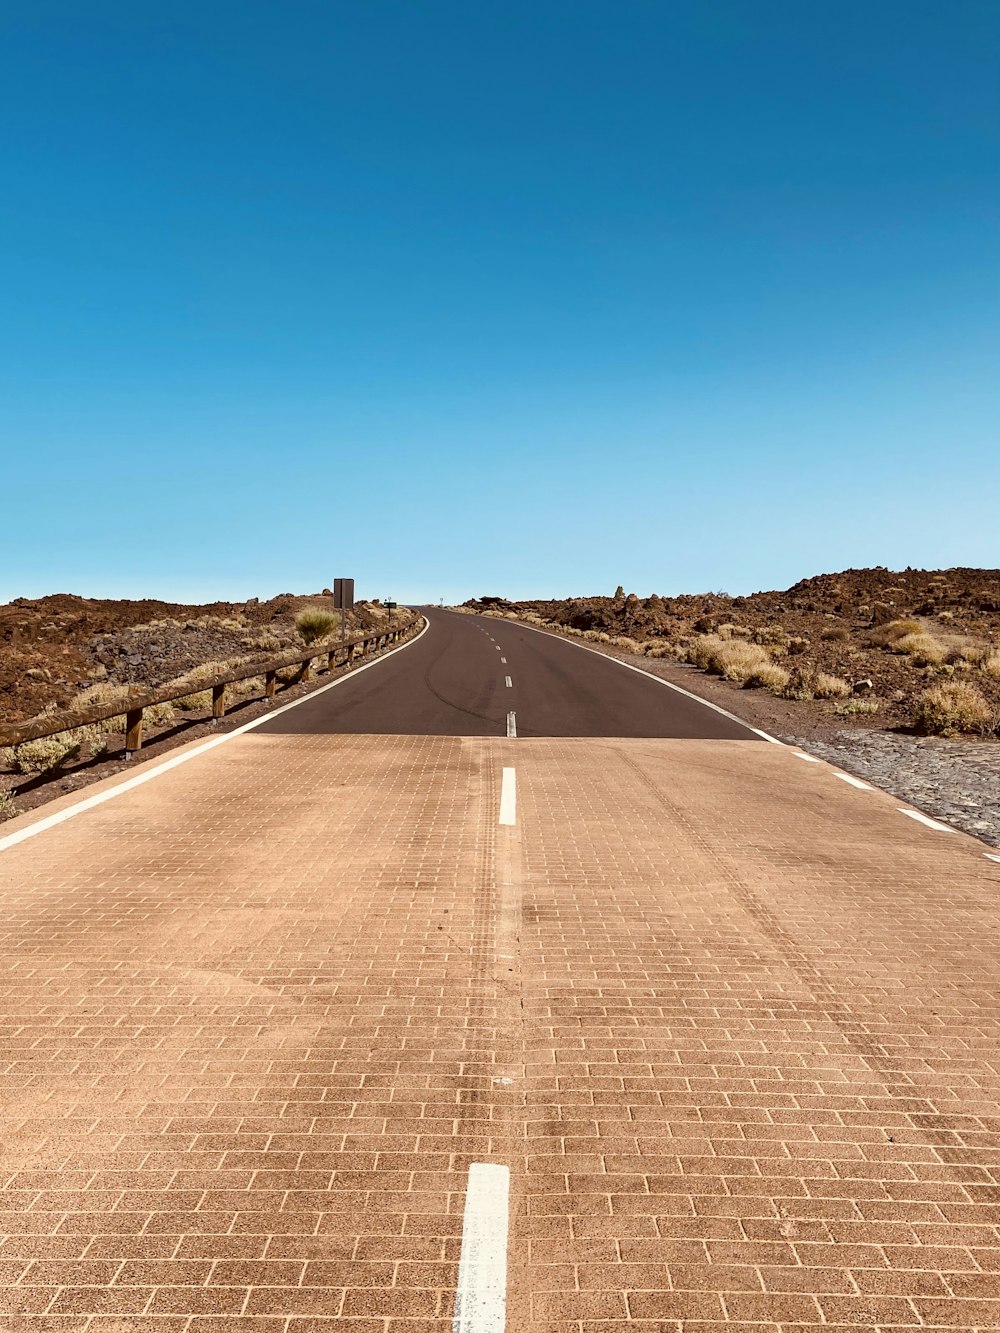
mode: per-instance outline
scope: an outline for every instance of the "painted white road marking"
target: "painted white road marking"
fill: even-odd
[[[934,830],[952,833],[956,831],[951,827],[934,820],[918,811],[898,807],[899,812],[917,821]]]
[[[507,660],[505,656],[501,656],[500,662],[505,665],[507,664]]]
[[[516,738],[517,734],[516,727],[516,713],[512,711],[507,713],[507,734],[508,738]]]
[[[495,1164],[473,1163],[469,1168],[453,1326],[453,1333],[504,1333],[506,1311],[506,1262],[508,1234],[509,1188],[509,1168]]]
[[[502,777],[499,818],[499,824],[513,826],[516,822],[516,776],[514,767],[504,767],[502,771]]]
[[[505,684],[507,688],[512,688],[512,679],[510,675],[505,675]]]
[[[793,756],[806,762],[815,763],[819,763],[823,761],[813,756],[801,752],[793,751]]]
[[[851,775],[843,773],[837,772],[834,775],[839,779],[861,790],[869,791],[874,789],[870,785]]]
[[[381,663],[385,657],[413,645],[429,628],[430,621],[425,615],[423,629],[413,638],[387,654],[355,669],[334,681],[223,735],[212,738],[200,745],[195,746],[110,788],[90,796],[71,806],[0,839],[0,852],[141,785],[217,746],[225,743],[277,717],[284,712],[310,700],[327,691],[357,678],[363,672]]]
[[[784,747],[785,743],[758,728],[754,727],[727,710],[665,679],[632,664],[610,656],[588,646],[524,623],[517,622],[520,628],[539,633],[573,648],[592,653],[629,670],[634,671],[666,687],[723,716],[766,741]]]
[[[987,860],[988,859],[995,862],[1000,863],[1000,855],[997,855],[989,853],[983,853]]]

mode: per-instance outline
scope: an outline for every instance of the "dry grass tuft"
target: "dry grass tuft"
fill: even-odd
[[[834,712],[840,715],[857,715],[874,714],[878,712],[880,707],[880,700],[870,696],[865,698],[852,698],[834,705]]]
[[[322,639],[331,634],[341,624],[339,615],[318,606],[304,608],[295,618],[295,628],[305,643],[309,645]]]
[[[921,631],[911,632],[896,638],[892,645],[895,652],[909,655],[916,666],[941,666],[948,656],[948,649],[944,644],[925,631]]]
[[[744,682],[744,688],[764,688],[777,695],[781,695],[788,683],[790,677],[788,671],[774,663],[764,663],[752,669]]]
[[[981,662],[980,667],[984,674],[988,675],[995,678],[1000,678],[1000,650],[996,649],[991,649]]]
[[[926,733],[946,736],[960,734],[986,734],[992,730],[994,720],[988,702],[973,685],[960,681],[950,681],[928,689],[920,697],[915,708],[914,721],[918,729]]]
[[[175,706],[185,711],[198,711],[212,707],[212,689],[207,689],[187,694],[173,701]]]
[[[832,642],[846,642],[850,640],[850,633],[848,629],[842,626],[835,626],[823,630],[820,635],[821,640]]]
[[[60,736],[47,737],[23,743],[5,752],[9,765],[14,771],[24,774],[35,774],[47,771],[77,756],[81,749],[81,742],[70,733]]]
[[[851,693],[851,687],[848,682],[837,676],[822,672],[817,672],[814,681],[814,697],[820,699],[844,698]]]
[[[717,635],[703,635],[694,639],[687,652],[688,660],[705,670],[721,676],[726,679],[742,684],[756,671],[771,664],[771,655],[765,647],[739,639],[727,640]]]
[[[927,632],[927,628],[921,621],[911,617],[905,617],[888,620],[876,626],[869,635],[872,646],[894,649],[899,640],[909,635],[922,634]]]

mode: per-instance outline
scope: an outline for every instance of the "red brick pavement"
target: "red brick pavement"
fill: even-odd
[[[1,1095],[0,1330],[304,1333],[339,1322],[352,1333],[450,1330],[467,1168],[472,1161],[504,1161],[512,1171],[509,1330],[622,1330],[993,1329],[1000,1325],[1000,962],[1000,871],[968,840],[917,827],[880,794],[855,791],[777,747],[745,742],[539,741],[247,734],[0,855]],[[500,764],[518,767],[517,827],[496,828]]]

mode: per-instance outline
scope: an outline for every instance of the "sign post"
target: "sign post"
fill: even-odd
[[[354,578],[335,578],[334,583],[334,608],[341,612],[341,640],[342,650],[346,645],[346,617],[348,611],[353,610],[354,604]]]

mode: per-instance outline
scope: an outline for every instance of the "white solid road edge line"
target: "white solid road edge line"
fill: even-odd
[[[77,815],[102,804],[159,776],[218,746],[267,722],[287,711],[355,678],[364,671],[378,665],[388,657],[415,643],[429,628],[429,618],[423,615],[424,627],[414,637],[390,652],[313,691],[227,733],[207,740],[106,790],[85,798],[75,804],[0,839],[0,852],[56,826]]]
[[[507,713],[507,734],[508,738],[516,738],[517,734],[516,729],[516,713],[512,711]]]
[[[852,775],[834,770],[834,776],[860,790],[870,791],[875,789],[871,785],[857,778]]]
[[[499,824],[513,826],[516,822],[516,776],[514,767],[503,767],[502,774],[499,819]]]
[[[519,627],[542,634],[550,638],[572,647],[595,654],[626,669],[636,672],[716,712],[754,734],[769,742],[786,748],[784,742],[753,726],[720,706],[650,672],[573,640],[565,638],[558,634],[549,634],[545,631],[520,621],[511,621]]]
[[[473,1163],[469,1168],[452,1333],[504,1333],[506,1314],[506,1282],[510,1168],[496,1164]]]
[[[806,762],[815,763],[822,763],[823,761],[816,757],[799,751],[793,750],[793,756]]]
[[[934,820],[921,812],[901,807],[897,807],[898,811],[934,830],[951,833],[957,832],[952,827]]]

